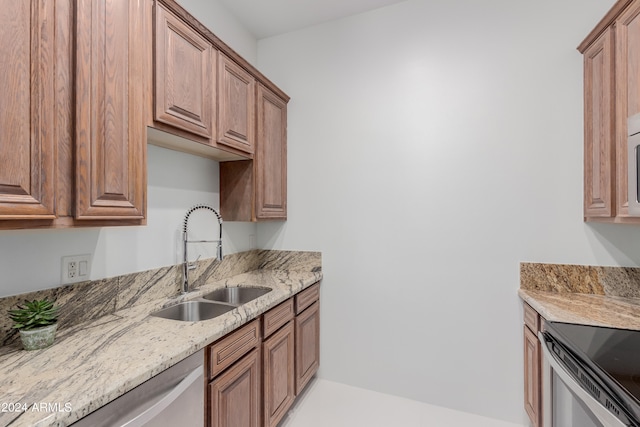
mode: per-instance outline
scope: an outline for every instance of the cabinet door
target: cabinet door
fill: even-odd
[[[301,392],[319,368],[320,330],[320,319],[319,302],[316,302],[296,317],[295,322],[296,367],[296,396]]]
[[[260,349],[255,349],[209,384],[209,394],[210,398],[208,415],[210,427],[258,427],[260,422]]]
[[[157,4],[156,8],[155,49],[155,109],[155,120],[209,139],[213,134],[213,114],[215,82],[214,65],[216,56],[210,43],[178,18]]]
[[[287,125],[287,104],[268,89],[259,84],[258,89],[258,122],[257,126],[258,136],[255,159],[256,177],[256,218],[261,219],[286,219],[287,215],[287,147],[286,143]]]
[[[149,94],[150,52],[148,44],[150,38],[151,0],[77,0],[76,37],[76,219],[141,219],[145,217],[146,201],[146,129]]]
[[[584,122],[585,126],[584,145],[584,217],[608,217],[615,216],[615,210],[613,204],[614,184],[615,180],[614,167],[614,78],[613,61],[614,41],[613,30],[609,27],[584,53],[584,93],[585,111]]]
[[[253,154],[254,150],[255,136],[255,79],[246,71],[224,55],[220,53],[219,62],[218,81],[219,85],[218,92],[218,136],[217,141],[219,145],[226,146],[248,154]]]
[[[615,56],[616,84],[616,145],[616,198],[617,210],[616,215],[620,217],[628,216],[627,136],[627,118],[640,112],[640,56],[640,2],[636,1],[630,5],[627,9],[617,20],[615,26],[616,51]]]
[[[289,409],[295,398],[294,381],[294,322],[290,322],[263,343],[263,374],[264,382],[263,405],[264,427],[275,427]]]
[[[53,219],[55,215],[55,125],[55,100],[54,79],[55,51],[54,12],[55,2],[50,0],[26,1],[0,0],[0,50],[2,57],[0,64],[0,162],[0,219]]]
[[[532,423],[533,427],[537,427],[541,425],[541,383],[540,366],[541,360],[540,343],[536,335],[530,329],[525,326],[524,329],[524,397],[525,409]]]

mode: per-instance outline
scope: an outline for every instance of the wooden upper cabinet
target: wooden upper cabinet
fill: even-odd
[[[146,138],[147,106],[149,98],[150,46],[151,0],[78,0],[76,4],[76,118],[75,122],[76,154],[76,198],[75,219],[144,219],[146,211]]]
[[[177,17],[165,9],[158,3],[155,10],[155,87],[154,120],[208,139],[215,135],[214,125],[215,85],[215,65],[217,56],[212,46],[207,40]]]
[[[253,160],[220,162],[220,202],[221,214],[224,220],[235,221],[285,220],[287,216],[287,148],[286,143],[287,121],[287,101],[259,83],[257,89],[257,129],[256,152]]]
[[[55,219],[55,101],[56,97],[54,84],[56,55],[54,11],[55,2],[50,0],[26,1],[0,0],[0,50],[2,58],[0,62],[0,158],[0,219]]]
[[[256,180],[256,218],[261,219],[286,219],[287,215],[287,147],[286,143],[287,125],[287,103],[262,85],[258,85],[257,126],[258,139],[255,156]]]
[[[218,133],[217,140],[218,144],[249,154],[254,154],[255,138],[255,78],[224,54],[220,53],[218,61]]]
[[[640,218],[629,216],[628,209],[627,142],[627,119],[640,111],[640,0],[618,0],[577,49],[584,55],[584,132],[584,220],[593,221],[629,223],[640,223]]]
[[[616,105],[615,109],[616,115],[616,175],[616,217],[628,217],[628,184],[627,141],[628,137],[627,126],[627,118],[640,112],[640,1],[634,1],[619,17],[615,23],[615,42],[616,46],[615,59],[615,80],[617,85],[616,92]]]
[[[584,213],[585,217],[610,217],[615,215],[613,198],[615,189],[614,134],[615,115],[614,98],[614,38],[613,29],[609,28],[592,44],[584,52],[584,123],[585,127],[584,136]]]

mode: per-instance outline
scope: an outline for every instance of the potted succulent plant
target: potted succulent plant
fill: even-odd
[[[17,309],[9,311],[9,315],[14,324],[13,328],[19,330],[24,349],[29,350],[41,349],[50,346],[54,340],[57,327],[58,313],[59,307],[53,305],[54,303],[45,298],[41,300],[25,301],[24,306],[18,305]]]

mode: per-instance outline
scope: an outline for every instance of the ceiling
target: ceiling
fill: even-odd
[[[368,11],[400,2],[405,0],[220,0],[239,21],[258,39],[269,37],[325,22]]]

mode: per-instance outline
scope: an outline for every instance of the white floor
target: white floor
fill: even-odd
[[[523,427],[520,425],[501,421],[444,408],[402,398],[353,387],[320,379],[314,379],[281,423],[279,427],[442,427]]]

